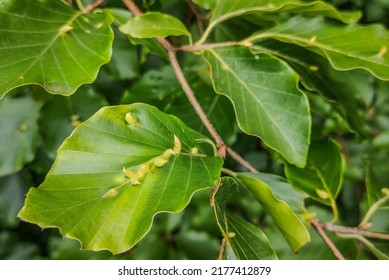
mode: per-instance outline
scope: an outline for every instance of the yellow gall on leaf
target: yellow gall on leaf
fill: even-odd
[[[175,134],[174,137],[174,141],[173,150],[175,154],[179,154],[181,151],[181,142],[177,136]]]
[[[320,189],[315,189],[316,194],[322,199],[326,200],[329,199],[329,195],[328,195],[327,191]]]
[[[105,193],[103,197],[104,197],[104,198],[117,196],[119,193],[119,192],[118,188],[113,188],[111,189]]]
[[[192,149],[191,147],[191,152],[190,153],[194,155],[198,154],[198,148],[197,147],[193,147]]]
[[[123,167],[123,174],[128,178],[132,178],[136,173],[135,171],[130,169],[125,169],[127,168]]]
[[[227,234],[229,238],[234,238],[236,234],[234,233],[236,232],[228,232]]]
[[[138,124],[138,121],[136,117],[130,112],[126,114],[125,117],[126,122],[130,125],[133,125]]]
[[[389,196],[389,188],[382,188],[381,191],[385,196]]]
[[[62,26],[59,31],[60,34],[64,34],[73,29],[73,26],[65,24],[65,25]]]
[[[309,39],[309,42],[312,43],[316,42],[317,36],[316,35],[312,37]]]
[[[386,46],[384,46],[386,45],[382,46],[378,54],[378,56],[382,57],[385,56],[388,50]]]
[[[161,157],[158,157],[154,159],[154,165],[157,167],[162,167],[169,161]]]
[[[172,157],[170,156],[176,155],[176,153],[171,149],[169,149],[165,151],[161,156],[163,159],[168,160]]]
[[[136,175],[133,175],[130,179],[131,184],[133,185],[137,185],[141,184],[140,179],[138,176],[138,174],[134,174]]]

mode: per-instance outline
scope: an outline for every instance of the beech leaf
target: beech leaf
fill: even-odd
[[[357,69],[370,73],[379,79],[385,80],[389,80],[389,57],[388,53],[389,39],[389,33],[383,26],[375,24],[364,26],[353,23],[346,25],[324,19],[319,17],[315,18],[305,18],[301,16],[297,16],[292,18],[288,21],[273,28],[257,33],[246,40],[253,41],[260,46],[261,39],[272,38],[285,42],[299,45],[319,54],[327,59],[335,69],[343,71]]]
[[[25,204],[19,215],[23,220],[37,224],[43,228],[58,227],[64,236],[80,240],[83,248],[94,250],[108,249],[114,253],[119,253],[129,250],[150,230],[155,214],[162,212],[178,212],[184,209],[195,191],[214,186],[220,174],[222,159],[218,157],[206,156],[199,145],[191,129],[187,128],[178,118],[161,112],[154,107],[139,103],[102,108],[88,120],[79,125],[59,149],[57,159],[42,185],[29,191]]]
[[[286,63],[274,57],[264,53],[252,54],[248,48],[235,46],[212,49],[205,52],[204,56],[211,66],[211,77],[215,91],[230,98],[234,106],[239,126],[245,133],[258,136],[270,147],[276,150],[289,162],[298,166],[305,166],[309,143],[311,119],[310,118],[308,101],[305,95],[297,88],[298,76]]]
[[[79,11],[74,10],[61,1],[53,0],[42,0],[38,2],[33,0],[0,1],[0,98],[11,89],[28,84],[39,84],[52,94],[71,95],[80,85],[94,82],[100,67],[111,59],[113,35],[110,25],[113,19],[106,13],[85,14]]]

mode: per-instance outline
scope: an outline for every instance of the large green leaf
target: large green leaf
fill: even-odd
[[[110,60],[113,35],[110,25],[112,18],[107,13],[86,14],[72,9],[61,1],[53,0],[43,0],[38,2],[33,0],[9,0],[0,2],[0,97],[13,88],[28,84],[40,84],[48,91],[55,94],[71,95],[81,84],[93,82],[97,75],[99,68]]]
[[[341,189],[343,181],[344,167],[343,157],[340,152],[340,148],[338,144],[331,140],[323,139],[325,140],[316,141],[311,144],[308,159],[307,166],[304,168],[298,168],[290,164],[285,164],[285,172],[287,177],[295,187],[304,191],[311,196],[310,197],[328,205],[332,205],[333,204]]]
[[[315,18],[306,18],[298,16],[292,18],[288,21],[271,29],[257,33],[248,39],[248,41],[254,41],[260,45],[262,39],[270,37],[285,42],[299,45],[317,53],[328,59],[333,67],[338,70],[347,70],[358,69],[366,71],[372,74],[379,79],[389,80],[389,57],[388,53],[389,39],[389,33],[382,25],[374,25],[362,26],[355,23],[345,25],[324,19],[319,17]]]
[[[284,62],[264,53],[252,54],[246,47],[235,47],[218,48],[206,51],[204,55],[211,67],[211,76],[215,91],[229,97],[234,105],[238,123],[242,130],[248,134],[255,135],[261,138],[267,145],[280,153],[291,163],[301,166],[305,165],[310,135],[310,119],[308,102],[306,96],[297,89],[298,77],[292,69]]]
[[[349,23],[358,20],[361,16],[361,12],[340,12],[329,4],[322,1],[311,1],[289,0],[242,0],[238,1],[222,0],[213,0],[208,3],[208,1],[196,0],[194,2],[201,6],[212,10],[212,14],[210,22],[203,36],[199,41],[199,44],[203,42],[210,31],[217,25],[229,19],[247,14],[259,13],[257,14],[266,13],[284,12],[295,13],[307,13],[313,15],[320,15],[336,19],[346,23]]]
[[[87,121],[79,125],[59,149],[57,159],[42,185],[29,191],[25,204],[19,215],[22,219],[39,225],[44,228],[49,227],[59,227],[63,235],[80,240],[84,248],[95,250],[108,249],[115,253],[123,252],[134,246],[149,230],[155,215],[160,212],[179,212],[186,206],[195,191],[213,186],[220,175],[222,159],[217,157],[209,157],[202,154],[202,150],[190,130],[179,120],[173,116],[167,115],[152,106],[138,103],[137,104],[106,107],[99,111]]]
[[[252,224],[227,211],[227,204],[233,191],[237,188],[238,184],[235,180],[229,177],[224,177],[221,181],[220,185],[214,197],[214,207],[216,219],[223,236],[226,241],[227,245],[231,247],[232,251],[231,253],[234,259],[248,260],[253,259],[278,259],[275,253],[272,249],[265,234],[258,228]]]
[[[157,12],[148,12],[139,16],[129,19],[126,24],[120,26],[120,31],[129,36],[136,38],[147,38],[160,37],[164,38],[168,36],[177,36],[184,35],[190,37],[191,35],[182,22],[178,19],[170,15]]]
[[[41,105],[28,96],[15,98],[5,98],[0,101],[0,177],[3,176],[12,174],[21,169],[27,163],[33,160],[40,141],[38,126],[39,109]]]
[[[248,189],[259,202],[265,210],[272,218],[293,251],[296,252],[310,240],[310,235],[302,222],[291,209],[291,207],[284,201],[276,197],[270,186],[266,182],[262,180],[260,174],[248,173],[238,173],[237,177],[242,184]]]

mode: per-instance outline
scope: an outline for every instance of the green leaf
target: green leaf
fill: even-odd
[[[170,36],[179,36],[184,35],[190,38],[191,35],[182,22],[176,18],[170,15],[157,12],[148,12],[139,16],[132,18],[124,25],[120,26],[119,30],[125,34],[135,38],[147,38],[160,37],[164,38]]]
[[[276,56],[288,62],[300,76],[304,86],[310,90],[318,92],[327,99],[331,100],[336,108],[347,118],[349,123],[353,129],[362,135],[367,134],[367,127],[364,120],[365,106],[361,106],[360,103],[365,103],[364,99],[364,95],[373,93],[372,81],[372,77],[355,71],[338,71],[333,68],[327,59],[302,47],[270,39],[262,41],[260,45],[251,47],[252,53],[261,52],[266,52]]]
[[[194,192],[214,185],[220,174],[222,162],[222,158],[205,156],[192,133],[182,122],[173,116],[167,115],[148,105],[137,103],[137,104],[106,107],[100,110],[87,121],[79,125],[59,149],[57,159],[42,185],[29,191],[25,204],[19,215],[22,219],[39,225],[44,228],[51,227],[59,227],[63,235],[80,240],[83,248],[95,250],[107,249],[115,253],[127,251],[132,247],[149,231],[155,215],[160,212],[177,212],[185,208]]]
[[[327,205],[331,205],[333,204],[341,189],[343,181],[344,167],[344,163],[343,158],[340,152],[340,147],[335,141],[324,139],[325,140],[316,141],[311,144],[306,168],[298,168],[290,164],[285,164],[285,173],[290,182],[297,188],[302,190],[307,193],[310,197]]]
[[[227,246],[231,246],[232,252],[229,252],[233,255],[226,254],[227,258],[232,259],[231,258],[243,260],[268,259],[278,259],[275,253],[272,249],[265,234],[258,228],[252,224],[236,216],[229,213],[226,208],[232,193],[238,186],[237,182],[233,179],[229,177],[224,177],[221,181],[220,185],[214,197],[214,209],[217,222]]]
[[[276,150],[291,163],[300,166],[305,166],[308,149],[310,134],[310,123],[309,106],[306,96],[297,89],[298,78],[294,71],[284,62],[264,53],[252,54],[247,48],[234,46],[214,49],[205,52],[204,56],[211,66],[211,77],[216,92],[226,95],[233,103],[239,126],[245,133],[258,136],[270,147]]]
[[[197,44],[204,42],[210,31],[217,25],[229,19],[247,14],[280,13],[301,13],[313,15],[320,15],[339,20],[346,23],[357,21],[361,16],[361,12],[340,12],[330,5],[321,1],[311,1],[287,0],[274,0],[270,1],[266,0],[242,0],[238,1],[220,0],[212,0],[211,2],[200,0],[194,2],[205,8],[212,10],[212,16],[208,26],[202,37]]]
[[[272,218],[293,251],[296,252],[310,240],[310,235],[302,222],[291,209],[291,207],[284,201],[277,198],[268,184],[262,180],[260,175],[252,173],[238,173],[237,177],[246,189],[253,194],[253,195],[259,202],[265,210]]]
[[[284,178],[274,174],[264,173],[260,173],[254,176],[259,179],[268,185],[271,189],[274,194],[274,196],[288,204],[293,212],[300,214],[306,211],[304,201],[308,196],[304,193],[296,189]]]
[[[12,174],[22,169],[25,164],[33,160],[40,141],[37,121],[38,121],[40,105],[28,96],[15,98],[5,98],[0,101],[0,173],[0,177],[3,176]]]
[[[48,91],[54,94],[71,95],[81,84],[91,83],[95,80],[100,66],[110,61],[113,35],[110,25],[113,19],[106,13],[85,14],[72,9],[61,1],[51,0],[43,0],[38,3],[32,0],[16,0],[12,1],[0,1],[0,97],[13,88],[29,84],[38,84],[42,86]]]
[[[248,41],[254,41],[260,45],[262,39],[271,37],[284,42],[296,44],[315,52],[328,59],[333,67],[338,70],[346,70],[359,69],[369,73],[382,80],[389,80],[389,57],[387,49],[389,45],[389,33],[383,26],[375,25],[361,26],[355,23],[344,25],[332,21],[328,21],[322,18],[306,18],[297,16],[282,24],[268,30],[254,34]]]
[[[320,15],[340,20],[347,23],[358,20],[361,16],[361,12],[340,12],[335,8],[329,4],[321,1],[310,1],[288,0],[274,0],[270,1],[266,0],[242,0],[238,1],[220,0],[216,0],[211,19],[211,25],[214,21],[219,23],[233,17],[235,17],[250,13],[280,12],[299,13],[308,13],[314,15]]]

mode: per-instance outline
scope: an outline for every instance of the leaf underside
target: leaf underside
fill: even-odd
[[[49,227],[59,227],[63,235],[80,240],[83,248],[95,250],[107,249],[115,253],[127,251],[137,243],[149,230],[154,216],[161,212],[177,212],[182,210],[189,202],[194,192],[214,185],[220,174],[222,159],[201,154],[201,149],[189,128],[176,118],[165,114],[153,107],[145,104],[136,103],[131,105],[123,105],[103,108],[88,120],[77,127],[73,133],[63,144],[58,151],[57,159],[42,185],[29,191],[24,207],[19,214],[22,219],[39,225],[44,228]],[[164,163],[163,156],[169,149],[175,149],[174,153]],[[178,150],[177,142],[182,145]]]

